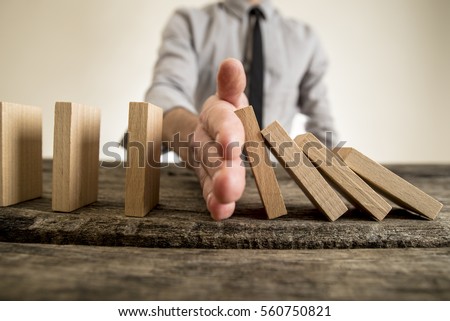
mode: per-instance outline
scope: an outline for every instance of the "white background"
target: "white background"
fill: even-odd
[[[435,162],[449,162],[450,112],[450,0],[273,0],[283,14],[309,22],[318,33],[331,60],[331,68],[327,79],[333,111],[341,138],[378,161],[400,163]],[[166,0],[162,1],[138,0],[0,0],[0,100],[42,106],[44,113],[44,135],[43,152],[45,157],[51,157],[53,144],[53,111],[55,101],[72,101],[102,107],[101,145],[108,141],[118,141],[127,126],[128,101],[141,101],[148,86],[160,41],[161,31],[173,10],[180,6],[200,6],[210,1],[202,0]]]

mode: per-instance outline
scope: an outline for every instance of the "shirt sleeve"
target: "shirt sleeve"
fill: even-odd
[[[331,147],[332,142],[325,142],[326,132],[332,132],[335,140],[336,134],[331,113],[330,105],[328,100],[326,87],[324,83],[324,77],[326,73],[328,65],[328,60],[324,51],[321,46],[317,37],[311,33],[310,40],[313,48],[309,66],[299,86],[299,98],[298,103],[301,113],[305,114],[308,118],[305,127],[306,131],[311,132],[324,143]]]
[[[162,35],[162,42],[159,50],[157,62],[154,67],[153,79],[152,83],[145,96],[146,101],[156,105],[162,108],[165,112],[174,107],[183,107],[194,113],[197,113],[194,103],[194,96],[198,80],[198,67],[196,55],[193,45],[192,32],[192,20],[186,10],[178,10],[173,14],[165,28]]]

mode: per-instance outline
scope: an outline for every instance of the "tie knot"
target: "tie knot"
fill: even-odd
[[[264,14],[258,6],[254,7],[249,11],[250,16],[255,16],[258,20],[262,18],[263,20],[265,17],[264,18]]]

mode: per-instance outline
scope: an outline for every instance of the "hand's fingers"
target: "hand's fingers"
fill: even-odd
[[[242,123],[239,118],[235,115],[234,111],[235,109],[229,104],[223,101],[216,100],[213,96],[207,103],[205,108],[200,116],[200,120],[204,128],[210,137],[220,144],[223,151],[222,157],[225,159],[232,159],[239,158],[242,147],[245,141],[245,132]]]
[[[248,101],[244,93],[246,85],[246,77],[244,68],[241,62],[236,59],[230,58],[223,61],[220,66],[217,77],[217,96],[220,100],[224,100],[230,103],[236,107],[236,108],[248,105]]]
[[[207,201],[209,197],[209,195],[213,193],[213,186],[212,179],[201,165],[200,167],[195,168],[195,172],[197,176],[199,179],[202,190],[202,195],[205,201]]]
[[[236,108],[248,105],[248,101],[244,93],[246,82],[244,67],[237,59],[227,59],[220,66],[217,78],[217,94],[206,101],[200,117],[201,128],[196,131],[195,141],[200,142],[200,150],[196,159],[200,159],[201,166],[196,169],[202,188],[204,198],[212,217],[217,220],[228,218],[234,213],[235,201],[241,197],[245,186],[245,168],[241,165],[240,152],[245,140],[244,126],[234,112]],[[211,157],[208,149],[203,148],[211,148],[211,152],[217,154]]]
[[[212,179],[214,177],[215,173],[221,169],[223,165],[224,161],[222,154],[222,148],[220,144],[210,137],[206,131],[202,128],[199,128],[195,133],[195,138],[198,143],[199,148],[196,151],[196,158],[201,164],[204,169]]]
[[[213,219],[217,220],[221,220],[229,218],[234,212],[235,206],[235,202],[224,204],[218,202],[216,198],[213,195],[208,199],[207,204],[208,210],[209,210]]]
[[[221,147],[222,145],[212,139],[202,128],[198,128],[195,134],[195,140],[199,142],[199,148],[195,151],[196,155],[195,159],[200,162],[204,172],[209,176],[212,185],[209,187],[208,193],[212,191],[218,202],[225,204],[236,201],[241,197],[245,187],[245,168],[242,164],[240,157],[232,159],[225,159],[219,154],[222,154]],[[235,146],[236,154],[240,155],[240,148]],[[207,195],[204,195],[206,201]]]
[[[244,130],[241,122],[234,112],[236,108],[248,105],[248,101],[244,93],[246,85],[246,78],[244,69],[241,62],[235,59],[230,58],[223,61],[219,69],[217,77],[217,94],[209,98],[205,104],[205,108],[200,116],[200,120],[209,135],[222,145],[224,152],[222,156],[226,159],[239,158],[245,138]]]
[[[233,164],[227,164],[220,170],[216,172],[213,178],[213,193],[218,202],[225,203],[229,203],[234,202],[240,199],[244,191],[246,182],[245,172],[245,168],[242,163],[240,159],[238,160],[232,160]]]
[[[211,178],[201,165],[195,169],[196,173],[199,178],[202,189],[204,199],[206,203],[208,211],[210,212],[212,218],[216,220],[222,220],[228,218],[233,214],[235,207],[235,202],[223,203],[219,202],[213,192],[213,182]]]

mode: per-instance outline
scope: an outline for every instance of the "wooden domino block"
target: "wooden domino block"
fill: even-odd
[[[10,103],[0,102],[0,206],[9,206],[24,201],[40,197],[42,194],[42,112],[40,108],[36,107]]]
[[[381,221],[388,214],[392,207],[364,181],[355,173],[318,139],[310,133],[297,136],[294,141],[303,151],[324,176],[334,183],[335,187],[355,206],[369,213],[377,220]]]
[[[270,163],[270,159],[264,144],[264,139],[262,138],[259,126],[252,106],[237,109],[235,112],[242,122],[245,130],[245,138],[246,142],[244,146],[254,177],[258,191],[266,212],[269,219],[273,219],[286,214],[287,212],[278,182],[276,178],[274,170]]]
[[[268,145],[273,153],[282,165],[314,205],[324,213],[332,222],[345,213],[348,209],[343,202],[310,161],[302,151],[289,136],[279,123],[275,121],[266,128],[261,131]]]
[[[387,198],[399,205],[429,219],[435,219],[443,206],[440,202],[389,170],[378,163],[374,161],[355,149],[351,148],[341,148],[334,151],[345,161],[350,168],[365,180],[374,188]]]
[[[66,212],[70,212],[93,202],[97,201],[98,188],[99,148],[100,126],[100,110],[96,108],[68,102],[57,102],[55,106],[54,133],[53,166],[52,207],[54,211]]]
[[[128,142],[127,147],[127,160],[125,196],[125,216],[144,217],[159,201],[160,171],[159,166],[161,151],[163,112],[161,108],[145,102],[131,102],[129,106]]]

